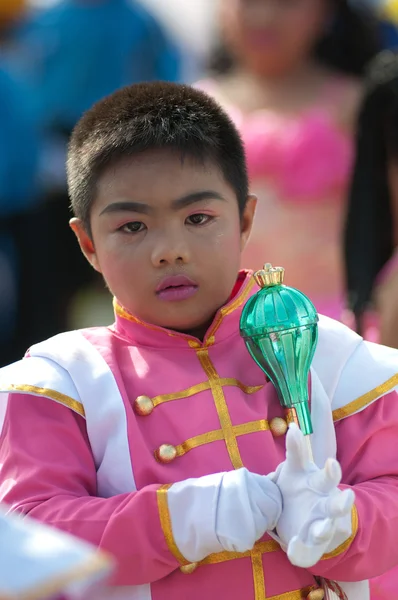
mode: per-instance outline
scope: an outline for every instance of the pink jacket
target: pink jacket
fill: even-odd
[[[342,466],[344,486],[354,486],[356,497],[352,537],[308,572],[291,565],[278,544],[265,535],[247,554],[222,553],[209,556],[200,564],[189,565],[174,542],[167,502],[167,488],[176,481],[242,467],[263,475],[272,471],[284,460],[286,421],[274,388],[250,357],[238,332],[242,306],[254,289],[250,273],[241,273],[234,297],[218,313],[202,344],[197,339],[141,322],[115,302],[116,322],[113,326],[66,333],[31,348],[28,357],[0,372],[0,387],[8,401],[0,443],[0,499],[18,511],[72,533],[110,552],[118,559],[112,596],[137,600],[267,599],[300,600],[318,585],[313,575],[346,582],[364,581],[398,564],[398,455],[396,448],[398,437],[397,352],[367,344],[344,326],[328,319],[320,319],[319,342],[311,376],[314,428],[313,445],[316,462],[322,465],[326,457],[335,453]],[[366,594],[348,597],[366,599]]]

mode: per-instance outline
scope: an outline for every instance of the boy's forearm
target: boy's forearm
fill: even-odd
[[[85,430],[84,420],[64,406],[46,398],[27,395],[10,396],[7,413],[0,443],[1,482],[0,489],[0,499],[11,507],[12,511],[22,513],[75,535],[111,553],[117,559],[116,583],[122,585],[138,585],[151,582],[166,576],[178,567],[179,563],[168,546],[162,525],[163,520],[158,499],[160,485],[150,485],[138,491],[107,498],[97,498],[97,473]]]
[[[356,494],[355,504],[357,515],[357,523],[353,522],[353,534],[350,539],[333,553],[332,557],[327,557],[316,565],[311,571],[315,574],[342,581],[355,581],[366,580],[374,576],[387,571],[398,563],[398,546],[396,542],[398,535],[398,455],[397,450],[398,428],[398,396],[396,391],[387,394],[363,410],[336,423],[337,457],[343,470],[342,488],[351,487]]]
[[[187,563],[182,556],[181,563],[168,545],[162,526],[158,500],[158,491],[161,486],[153,485],[136,492],[115,496],[107,499],[91,497],[78,498],[59,493],[42,502],[32,502],[27,499],[19,504],[16,510],[47,524],[72,534],[110,553],[116,560],[116,570],[113,585],[131,586],[147,584],[166,576],[183,564]]]
[[[319,563],[309,570],[315,575],[338,581],[362,581],[378,575],[394,567],[398,562],[398,546],[396,542],[398,535],[398,478],[392,477],[383,477],[372,481],[361,483],[352,487],[356,495],[355,507],[352,516],[353,531],[351,537],[337,549],[324,557]]]

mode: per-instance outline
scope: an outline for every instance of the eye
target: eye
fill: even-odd
[[[129,222],[120,227],[119,230],[125,233],[137,233],[142,231],[145,226],[142,222],[134,221],[136,222]]]
[[[198,214],[194,214],[187,218],[187,220],[188,224],[193,225],[199,226],[207,223],[214,218],[209,215],[200,213],[196,213]]]

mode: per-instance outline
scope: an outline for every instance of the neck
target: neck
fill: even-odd
[[[280,93],[284,91],[288,92],[292,89],[310,84],[324,76],[324,69],[316,62],[306,60],[298,63],[292,68],[286,71],[282,71],[273,73],[269,73],[255,72],[246,67],[242,66],[237,72],[239,79],[248,81],[260,86],[264,89],[264,86],[270,92],[274,91]]]
[[[202,342],[204,340],[206,333],[213,322],[216,313],[205,323],[197,327],[191,328],[187,330],[182,330],[178,333],[182,333],[196,338]]]
[[[321,93],[325,82],[326,71],[319,64],[305,62],[297,65],[294,69],[269,76],[243,68],[236,70],[226,87],[226,95],[230,94],[233,102],[246,112],[250,112],[261,109],[268,109],[280,113],[294,114],[310,106]]]

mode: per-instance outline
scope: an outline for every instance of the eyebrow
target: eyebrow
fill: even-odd
[[[193,192],[171,202],[171,209],[178,210],[199,202],[206,200],[217,200],[226,201],[226,198],[216,191],[210,190],[205,190],[197,192]],[[154,212],[154,208],[145,203],[126,201],[121,201],[110,204],[103,209],[100,215],[118,212],[133,212],[143,214],[149,214]]]

